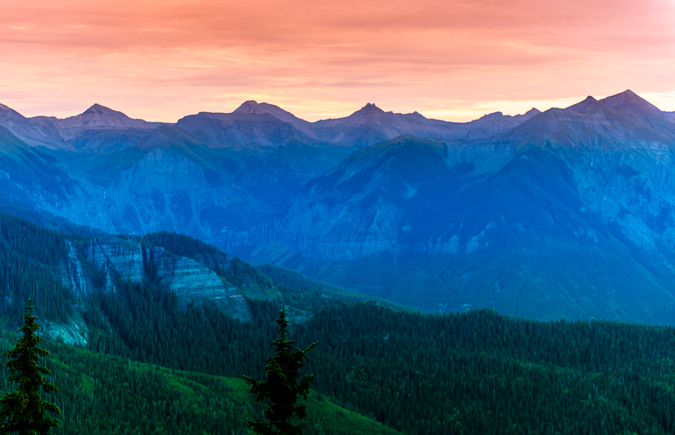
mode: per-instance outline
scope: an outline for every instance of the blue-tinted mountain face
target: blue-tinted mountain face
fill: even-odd
[[[248,101],[231,114],[201,113],[185,117],[175,124],[146,123],[98,105],[71,119],[25,118],[7,107],[0,108],[3,195],[9,199],[115,233],[137,233],[164,230],[188,233],[252,261],[279,263],[318,278],[431,311],[490,307],[504,313],[537,318],[599,318],[668,323],[675,303],[675,188],[672,173],[675,144],[675,119],[630,91],[600,100],[590,97],[571,107],[510,117],[495,113],[469,123],[451,123],[428,119],[419,114],[394,114],[370,104],[346,118],[307,122],[276,106]]]

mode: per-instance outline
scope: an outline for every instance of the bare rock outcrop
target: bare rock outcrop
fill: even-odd
[[[228,315],[248,322],[252,317],[249,307],[243,296],[236,287],[230,285],[204,264],[193,259],[176,255],[159,247],[144,246],[138,242],[115,237],[93,238],[82,246],[80,257],[73,245],[69,245],[69,253],[63,264],[62,273],[64,284],[70,287],[79,298],[84,298],[96,289],[103,289],[108,292],[115,292],[119,281],[141,282],[146,275],[152,275],[177,295],[181,304],[192,302],[215,301]],[[92,270],[88,276],[87,269]]]

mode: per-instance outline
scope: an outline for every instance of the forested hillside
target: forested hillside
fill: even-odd
[[[39,322],[66,325],[75,318],[86,327],[86,350],[55,343],[47,345],[53,354],[46,364],[53,370],[52,380],[62,391],[53,397],[65,413],[62,433],[218,433],[225,426],[241,434],[252,411],[241,377],[246,374],[260,379],[277,330],[275,321],[279,307],[286,303],[292,323],[290,334],[301,349],[318,340],[319,345],[310,352],[306,372],[316,374],[310,408],[309,433],[387,433],[377,422],[406,434],[472,434],[535,433],[587,434],[672,433],[675,429],[675,328],[592,321],[542,323],[505,317],[488,310],[434,315],[397,310],[377,302],[364,303],[341,289],[306,279],[297,273],[272,266],[255,268],[193,238],[162,232],[144,237],[76,238],[0,213],[2,269],[2,349],[9,349],[16,338],[12,333],[28,297],[35,298]],[[191,273],[212,273],[216,281],[242,292],[250,317],[246,320],[231,315],[217,298],[200,298],[189,302],[170,287],[172,277],[166,264],[188,263]],[[64,280],[63,256],[89,269],[78,272],[90,284],[89,293],[75,293]],[[96,256],[107,252],[106,269],[95,270]],[[129,270],[141,271],[140,279],[122,279]],[[5,391],[7,376],[3,371],[0,385]],[[331,401],[346,409],[338,410]]]
[[[606,322],[564,322],[542,323],[507,318],[490,311],[477,311],[464,314],[436,315],[400,312],[369,303],[325,306],[304,324],[294,326],[292,333],[300,347],[318,340],[319,344],[311,353],[307,371],[317,375],[313,388],[344,406],[408,434],[443,434],[562,433],[566,434],[671,433],[674,428],[675,391],[675,328],[652,327]],[[154,293],[164,309],[151,302],[152,295],[142,296],[143,288],[132,289],[135,307],[149,307],[131,314],[101,303],[115,331],[112,338],[102,335],[92,342],[92,348],[174,368],[230,376],[252,375],[260,377],[275,331],[276,306],[268,302],[253,302],[255,317],[250,325],[229,320],[213,307],[191,306],[182,314],[170,300]],[[149,318],[162,319],[153,325]]]
[[[51,342],[46,346],[52,355],[44,361],[53,374],[47,377],[60,391],[48,395],[61,409],[61,427],[53,431],[54,434],[85,435],[119,434],[140,435],[165,434],[206,435],[249,434],[247,420],[253,418],[256,409],[248,393],[248,388],[242,379],[214,376],[193,372],[182,372],[157,366],[132,362],[124,358],[104,355]],[[399,433],[372,420],[346,410],[336,405],[323,395],[313,392],[307,401],[310,416],[306,423],[306,433],[341,434],[378,434],[395,435]],[[0,337],[0,351],[4,352],[13,346],[18,338],[15,334],[3,333]],[[4,367],[0,371],[0,391],[7,391],[7,373]]]
[[[249,264],[193,237],[167,232],[151,233],[144,236],[108,235],[70,228],[73,232],[64,233],[0,211],[0,312],[8,316],[6,320],[16,324],[20,321],[25,302],[31,296],[36,302],[36,313],[49,322],[67,324],[84,313],[82,307],[100,293],[119,294],[124,286],[156,283],[179,294],[182,306],[191,302],[200,303],[206,300],[221,301],[221,308],[234,316],[249,319],[248,304],[243,298],[274,300],[304,310],[314,310],[323,305],[344,300],[367,300],[362,296],[346,292],[336,287],[320,284],[320,289],[309,294],[305,289],[280,283]],[[296,283],[312,283],[297,273],[288,271]],[[44,218],[54,224],[48,216]],[[27,218],[36,218],[29,214]]]
[[[63,234],[0,212],[0,305],[2,312],[9,315],[15,320],[20,319],[24,309],[25,302],[30,297],[40,301],[36,313],[52,319],[66,321],[72,313],[73,294],[62,284],[58,271],[59,263],[67,254],[66,240]]]

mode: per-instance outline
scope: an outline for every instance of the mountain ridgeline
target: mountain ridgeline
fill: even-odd
[[[272,263],[371,297],[384,298],[423,310],[446,312],[488,307],[502,313],[539,319],[603,319],[651,323],[671,323],[675,300],[675,191],[671,174],[675,143],[675,119],[629,90],[601,100],[590,97],[570,107],[509,117],[497,112],[465,124],[428,119],[420,114],[387,113],[371,103],[346,118],[307,122],[274,105],[248,101],[232,113],[201,113],[184,117],[175,124],[144,122],[98,105],[72,118],[25,117],[0,105],[0,204],[38,211],[112,233],[143,234],[162,231],[186,233],[254,264]],[[137,250],[138,259],[162,254]]]

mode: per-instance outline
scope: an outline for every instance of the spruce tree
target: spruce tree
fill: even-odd
[[[59,420],[47,416],[47,412],[60,414],[60,410],[56,405],[42,399],[40,395],[40,387],[45,392],[58,391],[55,386],[46,382],[45,375],[51,374],[50,370],[38,365],[38,357],[50,355],[47,351],[37,346],[43,339],[35,334],[39,327],[33,312],[32,300],[28,301],[27,311],[24,315],[24,325],[20,330],[23,334],[14,349],[2,354],[12,359],[5,365],[9,370],[9,383],[18,382],[19,386],[18,390],[6,393],[0,401],[0,433],[5,434],[17,433],[21,435],[46,435],[50,433],[50,429],[60,426]]]
[[[249,422],[255,433],[262,435],[303,435],[303,430],[301,426],[293,422],[295,415],[295,420],[301,419],[307,416],[305,405],[296,403],[300,395],[306,398],[309,392],[309,387],[315,375],[302,375],[301,370],[308,360],[306,353],[318,343],[313,343],[306,350],[294,349],[296,341],[287,339],[288,323],[285,310],[283,306],[279,313],[279,318],[276,322],[279,326],[279,337],[271,344],[275,349],[275,354],[266,360],[266,381],[259,381],[244,375],[245,380],[251,387],[251,392],[259,402],[266,402],[270,405],[264,410],[264,416],[270,422],[263,422],[260,418]]]

